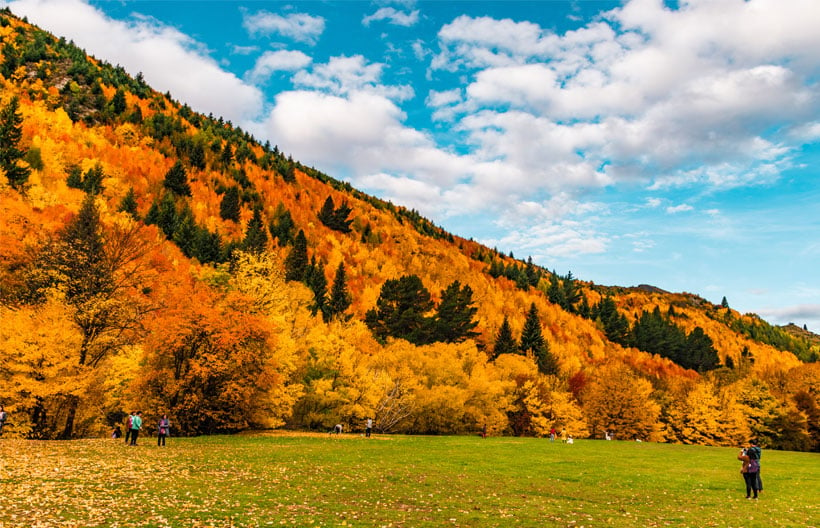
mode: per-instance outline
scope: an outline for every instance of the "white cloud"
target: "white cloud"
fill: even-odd
[[[326,64],[315,64],[311,71],[299,71],[293,78],[294,86],[326,91],[333,94],[342,95],[357,91],[365,91],[382,95],[387,98],[399,101],[406,100],[415,96],[411,86],[392,86],[380,84],[383,66],[379,63],[367,63],[366,59],[360,55],[349,57],[332,57]]]
[[[718,2],[684,2],[678,10],[666,8],[660,0],[634,0],[578,30],[557,34],[532,23],[459,16],[439,31],[440,50],[430,67],[472,74],[463,103],[436,111],[435,117],[456,122],[485,158],[499,159],[531,175],[547,188],[591,187],[637,181],[648,182],[655,189],[672,186],[700,186],[724,188],[772,182],[791,164],[791,152],[806,141],[816,140],[820,111],[816,75],[820,62],[820,34],[807,19],[820,20],[820,3],[797,0],[791,2],[726,0]]]
[[[252,70],[245,75],[253,83],[258,83],[266,81],[274,71],[295,71],[305,67],[312,62],[311,57],[299,51],[285,50],[279,50],[275,51],[268,51],[262,54],[257,60]]]
[[[93,6],[79,0],[18,0],[7,4],[15,14],[28,17],[30,21],[54,34],[66,37],[90,53],[111,63],[120,64],[132,75],[142,72],[146,81],[154,88],[163,92],[168,91],[176,98],[189,104],[193,109],[206,113],[212,112],[238,122],[253,118],[260,112],[263,104],[261,92],[254,87],[247,85],[234,75],[223,70],[218,63],[208,56],[204,46],[176,29],[149,18],[136,16],[127,21],[113,20]]]
[[[668,214],[676,214],[678,213],[692,211],[693,207],[687,204],[682,204],[675,206],[670,206],[665,209]]]
[[[311,45],[315,45],[325,29],[325,21],[323,17],[310,15],[305,13],[292,13],[284,16],[262,10],[255,13],[243,12],[243,26],[252,35],[262,35],[267,36],[275,34],[290,38],[298,42],[302,42]]]
[[[802,326],[802,324],[809,323],[810,329],[817,333],[820,332],[820,304],[801,304],[792,306],[778,307],[771,307],[759,309],[756,313],[765,319],[769,320],[781,325],[791,322]]]
[[[432,90],[428,93],[428,97],[425,101],[428,106],[437,107],[453,104],[461,101],[462,97],[460,88],[456,88],[451,90],[441,91],[436,91]]]
[[[419,10],[415,10],[408,13],[397,10],[392,7],[382,7],[372,14],[364,17],[362,20],[362,25],[369,26],[371,22],[378,21],[386,21],[391,24],[405,27],[409,27],[415,25],[419,18]]]

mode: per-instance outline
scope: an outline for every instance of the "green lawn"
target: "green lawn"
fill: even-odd
[[[167,448],[156,448],[154,438],[143,438],[139,447],[127,447],[115,440],[85,440],[66,442],[0,441],[0,527],[63,526],[176,526],[376,526],[417,527],[466,526],[590,527],[715,526],[727,527],[820,526],[820,454],[765,451],[762,462],[765,491],[758,502],[746,500],[735,449],[625,442],[577,441],[573,446],[542,439],[378,436],[368,440],[356,435],[288,435],[283,433],[170,439]]]

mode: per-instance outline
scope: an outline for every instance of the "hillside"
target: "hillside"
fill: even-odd
[[[775,447],[818,449],[817,355],[801,336],[792,336],[751,315],[743,315],[690,294],[674,294],[650,287],[603,287],[552,272],[448,233],[413,211],[366,195],[301,163],[220,118],[200,115],[119,68],[89,57],[72,44],[24,23],[7,11],[1,14],[0,179],[0,297],[2,301],[0,402],[11,410],[10,430],[17,435],[46,438],[99,434],[134,407],[156,416],[166,410],[185,434],[281,426],[323,429],[339,421],[351,424],[372,416],[381,430],[428,433],[476,431],[484,424],[497,433],[543,435],[552,427],[566,427],[581,437],[615,430],[625,436],[690,443],[732,444],[754,433]]]

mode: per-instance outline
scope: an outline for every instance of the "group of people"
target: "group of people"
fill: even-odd
[[[126,421],[125,445],[136,446],[138,437],[143,427],[142,411],[132,411]],[[170,421],[167,414],[163,414],[157,425],[157,446],[166,446],[166,439],[170,432]],[[112,432],[112,438],[119,438],[121,434],[118,425]]]
[[[365,426],[365,435],[368,439],[371,437],[373,422],[372,418],[367,418]],[[341,435],[343,430],[343,426],[341,423],[337,423],[334,427],[330,432],[330,434],[334,434]]]
[[[741,449],[737,457],[742,463],[741,470],[740,470],[745,482],[747,499],[758,499],[759,493],[763,491],[762,481],[760,475],[760,462],[762,451],[758,445],[756,440],[751,440],[749,447]]]

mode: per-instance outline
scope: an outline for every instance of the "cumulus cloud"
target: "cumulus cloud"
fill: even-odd
[[[386,21],[390,24],[399,26],[408,27],[415,25],[419,18],[419,10],[408,12],[399,11],[392,7],[382,7],[372,14],[365,16],[362,20],[363,25],[368,26],[375,21]]]
[[[321,90],[340,95],[361,91],[380,94],[390,99],[402,101],[413,97],[414,92],[411,86],[395,86],[385,85],[380,83],[383,65],[379,63],[370,63],[361,55],[348,57],[344,56],[332,57],[327,63],[315,65],[310,71],[300,71],[293,78],[293,82],[297,87]]]
[[[238,122],[254,118],[261,110],[263,103],[262,93],[256,88],[248,85],[231,73],[224,71],[216,61],[209,57],[204,46],[176,29],[150,18],[137,16],[125,21],[111,19],[98,9],[80,0],[16,0],[7,4],[19,16],[27,16],[32,22],[54,34],[71,39],[79,46],[111,63],[120,64],[132,75],[142,72],[146,81],[157,90],[170,92],[175,98],[184,101],[197,111],[217,114]]]
[[[299,51],[285,50],[279,50],[275,51],[268,51],[262,54],[257,60],[252,70],[245,75],[251,82],[256,83],[264,82],[270,77],[273,72],[280,71],[295,71],[304,68],[312,62],[311,57]]]
[[[649,182],[655,189],[671,186],[730,187],[770,182],[790,165],[790,154],[804,142],[816,140],[820,111],[816,75],[820,62],[820,34],[805,20],[820,17],[820,4],[799,1],[787,2],[731,0],[683,3],[679,9],[668,8],[659,0],[633,0],[579,29],[558,34],[530,22],[459,16],[438,32],[441,50],[431,62],[431,68],[471,74],[464,102],[442,113],[432,98],[427,101],[440,117],[452,120],[459,111],[465,116],[457,122],[481,152],[536,176],[548,188],[556,184],[555,168],[568,175],[558,179],[562,187],[608,185],[629,181]],[[521,141],[525,136],[539,157],[522,152]]]
[[[279,35],[311,45],[315,45],[323,32],[325,27],[325,18],[318,16],[314,16],[304,13],[293,13],[285,15],[281,15],[262,10],[255,13],[243,12],[243,26],[252,36],[261,35],[266,36]]]

